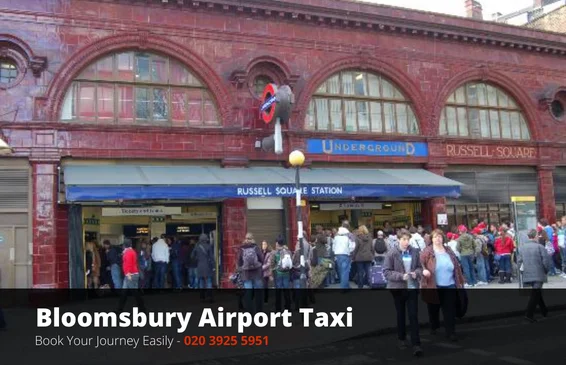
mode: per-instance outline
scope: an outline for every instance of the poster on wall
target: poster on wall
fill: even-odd
[[[437,225],[443,226],[447,226],[448,224],[448,215],[445,213],[439,213],[441,214],[437,214]]]

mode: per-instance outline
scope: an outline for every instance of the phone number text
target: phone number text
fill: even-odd
[[[185,346],[269,346],[269,340],[268,336],[184,336],[183,342]]]

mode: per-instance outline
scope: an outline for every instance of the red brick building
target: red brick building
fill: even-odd
[[[334,227],[345,217],[376,229],[390,221],[393,225],[418,224],[436,226],[438,214],[447,213],[449,226],[482,217],[496,223],[510,218],[510,196],[536,196],[539,216],[553,220],[566,209],[566,123],[564,119],[566,36],[474,20],[340,0],[262,0],[20,1],[0,0],[0,135],[13,149],[13,154],[0,158],[0,263],[3,287],[83,287],[85,241],[149,238],[161,233],[190,237],[206,232],[216,243],[221,277],[233,269],[235,249],[249,229],[259,239],[273,240],[279,231],[291,243],[296,234],[292,170],[286,169],[287,152],[297,148],[306,151],[308,165],[304,167],[306,228],[316,224]],[[285,154],[277,155],[259,149],[258,141],[274,132],[259,119],[259,93],[268,82],[291,85],[297,98],[290,122],[283,126]]]

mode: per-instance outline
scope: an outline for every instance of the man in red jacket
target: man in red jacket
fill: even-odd
[[[123,311],[127,298],[131,291],[133,291],[139,311],[145,311],[145,307],[139,288],[139,273],[137,253],[132,247],[132,241],[129,239],[125,239],[123,245],[125,249],[122,256],[123,264],[123,270],[124,278],[119,306],[119,312]]]

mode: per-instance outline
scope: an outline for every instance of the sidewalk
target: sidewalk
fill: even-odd
[[[10,329],[0,333],[0,350],[7,360],[16,361],[20,364],[65,365],[115,364],[126,365],[142,365],[146,364],[169,365],[192,361],[212,361],[220,358],[289,350],[328,344],[349,338],[379,333],[390,333],[395,327],[395,312],[390,293],[386,290],[353,290],[343,294],[337,290],[324,290],[317,293],[315,311],[320,312],[343,311],[348,307],[353,307],[353,328],[303,328],[298,314],[294,316],[293,328],[273,328],[251,329],[244,334],[269,336],[269,346],[246,347],[242,346],[223,347],[195,346],[188,347],[183,345],[183,336],[237,335],[236,331],[225,328],[197,328],[198,317],[191,319],[191,326],[184,334],[178,334],[175,326],[171,328],[72,328],[36,328],[36,309],[8,309],[5,314]],[[158,346],[133,349],[126,347],[101,348],[81,347],[48,348],[35,346],[35,335],[47,336],[65,336],[142,337],[146,335],[156,337],[171,336],[175,341],[170,349]],[[468,321],[488,317],[504,317],[510,313],[519,314],[526,306],[528,291],[510,290],[491,291],[483,290],[469,290],[470,305],[466,317]],[[196,293],[187,294],[165,293],[165,294],[146,296],[146,304],[149,311],[174,311],[187,312],[196,311],[203,308]],[[117,298],[105,298],[82,303],[74,303],[60,307],[62,311],[88,312],[116,310]],[[233,292],[218,293],[216,304],[205,305],[215,310],[221,305],[225,312],[237,311],[237,302]],[[547,290],[544,295],[548,306],[566,305],[566,295],[560,290]],[[420,301],[419,315],[421,324],[428,323],[428,317],[425,304]],[[133,298],[129,298],[129,306],[133,305]]]

